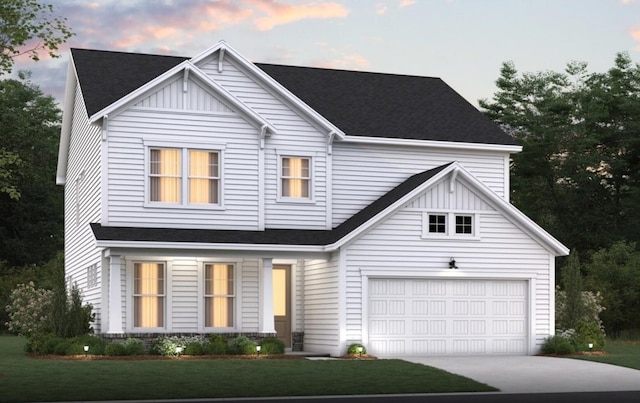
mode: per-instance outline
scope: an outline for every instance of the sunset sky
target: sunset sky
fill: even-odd
[[[38,63],[20,58],[15,69],[31,70],[33,81],[47,94],[53,95],[58,101],[62,100],[69,47],[132,52],[193,56],[222,40],[252,61],[259,62],[440,77],[475,106],[479,98],[492,98],[501,63],[512,60],[520,72],[533,72],[547,70],[562,71],[569,61],[587,61],[590,71],[603,72],[612,67],[616,52],[627,52],[635,62],[640,61],[640,0],[302,0],[139,0],[42,0],[55,6],[56,13],[68,19],[68,24],[76,34],[61,50],[62,58],[52,60],[45,57]]]

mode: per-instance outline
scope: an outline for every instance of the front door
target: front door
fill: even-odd
[[[273,298],[275,329],[277,333],[277,338],[283,341],[286,348],[291,347],[291,266],[287,265],[273,265]]]

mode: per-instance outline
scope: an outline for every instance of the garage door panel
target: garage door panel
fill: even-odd
[[[424,354],[440,355],[453,354],[526,354],[527,338],[527,287],[525,281],[447,280],[385,279],[370,279],[370,290],[376,290],[377,294],[369,296],[369,350],[376,355]],[[404,295],[397,295],[400,290],[405,291]]]

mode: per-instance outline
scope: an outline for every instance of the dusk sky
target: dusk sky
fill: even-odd
[[[479,98],[492,98],[501,63],[512,60],[519,72],[562,71],[569,61],[586,61],[591,72],[603,72],[612,67],[616,53],[627,52],[636,63],[640,60],[640,0],[302,0],[139,0],[42,0],[55,6],[57,14],[68,19],[68,24],[76,34],[61,50],[62,58],[52,60],[46,57],[37,63],[21,58],[14,69],[23,69],[32,71],[32,81],[46,93],[62,101],[69,47],[186,56],[194,56],[222,40],[253,62],[258,62],[440,77],[475,106]]]

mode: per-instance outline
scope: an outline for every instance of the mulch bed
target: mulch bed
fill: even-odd
[[[200,360],[243,359],[251,360],[262,359],[273,359],[280,360],[284,359],[289,360],[305,359],[306,357],[302,355],[286,354],[264,355],[183,355],[177,356],[145,355],[114,356],[102,355],[40,355],[31,353],[26,356],[35,359],[64,360],[120,360],[133,361],[156,360]],[[364,354],[360,355],[354,354],[337,357],[343,359],[356,359],[369,360],[376,359],[375,356]]]

